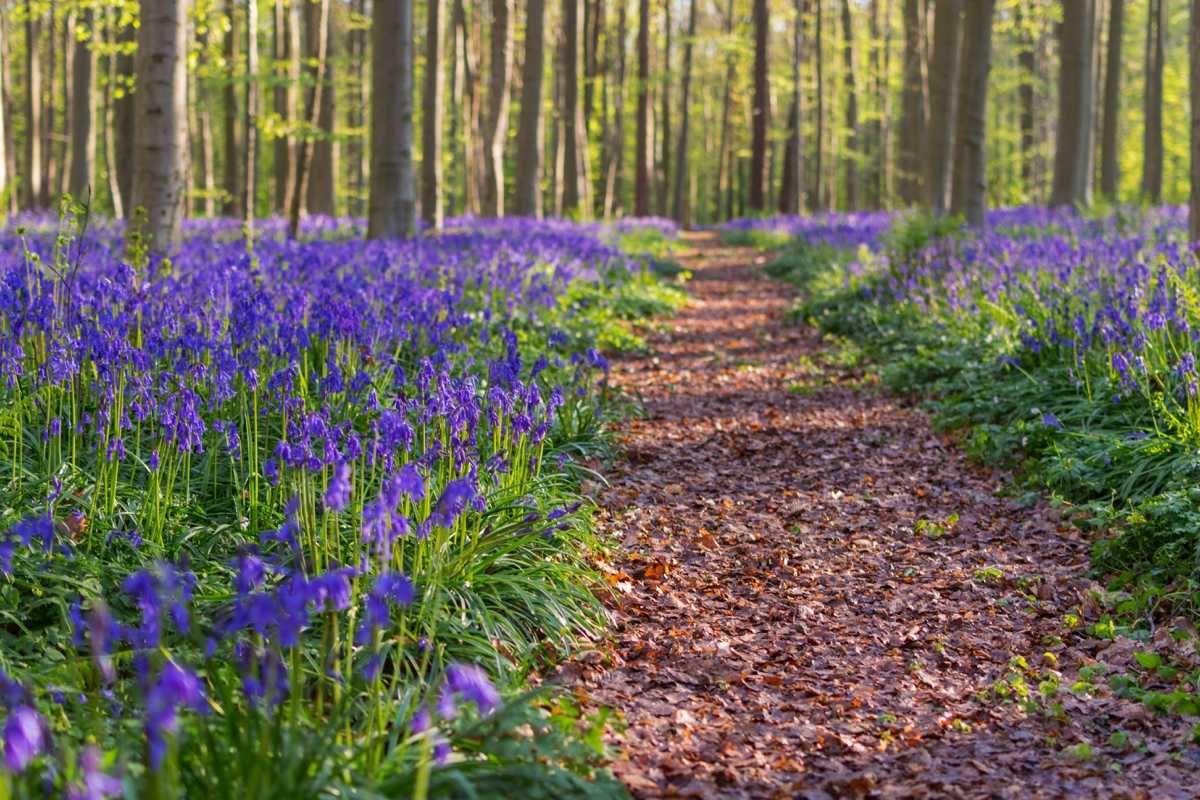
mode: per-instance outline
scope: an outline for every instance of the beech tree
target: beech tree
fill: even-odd
[[[71,41],[74,48],[71,95],[71,124],[70,133],[71,163],[67,190],[77,199],[82,199],[94,181],[96,142],[94,123],[96,104],[94,79],[95,55],[93,44],[95,15],[93,8],[83,8],[79,26],[87,38],[79,38],[72,33]]]
[[[1063,0],[1063,18],[1059,48],[1061,63],[1059,75],[1059,112],[1054,167],[1053,187],[1050,202],[1052,206],[1083,204],[1087,202],[1087,177],[1086,170],[1091,121],[1088,98],[1092,91],[1092,61],[1094,0]]]
[[[543,117],[542,102],[545,49],[545,0],[528,0],[526,8],[526,25],[520,113],[518,133],[516,175],[513,200],[515,214],[522,216],[540,217],[542,213],[541,181],[543,152]]]
[[[503,156],[508,133],[510,82],[512,65],[513,29],[513,16],[511,12],[511,0],[492,0],[493,21],[490,39],[491,51],[490,74],[485,156],[485,186],[482,201],[483,216],[504,217],[504,175]]]
[[[1163,106],[1165,53],[1167,14],[1166,0],[1148,0],[1145,66],[1144,119],[1142,191],[1144,200],[1154,204],[1160,202],[1162,194],[1164,149],[1163,140]]]
[[[414,85],[413,0],[375,3],[372,29],[370,191],[367,236],[373,239],[409,238],[416,230],[416,193],[413,157],[413,91]]]
[[[954,187],[951,210],[955,213],[963,213],[968,224],[978,227],[985,225],[987,174],[986,140],[987,104],[991,63],[992,34],[995,0],[969,0],[966,10],[964,48],[969,55],[961,71],[956,128],[958,132],[955,150]]]
[[[635,158],[634,217],[650,216],[649,113],[649,80],[650,76],[649,53],[649,39],[650,9],[649,0],[639,0],[639,28],[637,40],[638,74],[638,83]]]
[[[421,215],[424,222],[435,231],[443,227],[443,188],[442,135],[444,108],[443,40],[445,35],[444,26],[444,0],[427,0],[427,24],[425,38],[425,59],[422,125]]]
[[[960,44],[960,24],[964,0],[935,0],[933,45],[930,66],[930,120],[927,133],[928,149],[925,176],[926,198],[934,214],[943,213],[948,207],[954,148]]]
[[[696,0],[691,0],[689,7],[689,19],[687,37],[685,44],[683,69],[680,100],[680,123],[678,147],[678,161],[675,175],[672,217],[679,223],[686,226],[688,222],[686,200],[686,190],[688,178],[688,144],[690,113],[689,103],[692,74],[693,45],[696,33],[697,13]]]
[[[1116,199],[1119,161],[1117,147],[1120,93],[1121,52],[1124,18],[1124,0],[1109,0],[1109,21],[1104,90],[1103,125],[1102,130],[1100,191],[1104,197],[1111,200]]]
[[[768,174],[766,156],[769,119],[769,86],[768,81],[769,13],[767,0],[754,0],[755,53],[752,116],[752,141],[749,194],[749,206],[751,210],[762,212],[766,207]]]

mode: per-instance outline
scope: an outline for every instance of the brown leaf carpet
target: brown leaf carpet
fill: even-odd
[[[1059,522],[1047,504],[1030,510],[997,495],[1003,479],[969,462],[961,448],[932,432],[930,421],[912,402],[886,394],[856,371],[830,367],[814,378],[824,344],[811,328],[785,324],[791,290],[760,275],[761,255],[723,246],[711,233],[690,236],[691,302],[678,316],[648,336],[653,354],[615,359],[611,381],[641,393],[647,414],[626,424],[626,459],[598,495],[601,529],[620,549],[604,567],[614,591],[615,640],[611,651],[570,663],[563,676],[597,701],[620,710],[628,727],[613,737],[625,755],[614,768],[636,797],[821,798],[1200,798],[1200,748],[1188,738],[1196,719],[1154,714],[1141,703],[1115,698],[1102,676],[1091,692],[1070,692],[1082,666],[1100,662],[1108,675],[1138,669],[1131,641],[1099,642],[1063,624],[1068,612],[1096,621],[1095,601],[1088,601],[1088,545]],[[1186,660],[1195,652],[1161,635],[1137,646]],[[953,513],[960,519],[939,537],[936,528],[913,532],[921,520],[944,525]],[[1046,701],[1038,685],[1055,677],[1061,689]],[[814,384],[807,392],[787,390],[796,382]],[[1035,702],[1022,708],[1021,689]]]

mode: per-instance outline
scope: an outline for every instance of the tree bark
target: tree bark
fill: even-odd
[[[414,56],[413,0],[375,3],[372,26],[371,151],[368,238],[375,239],[409,238],[416,229],[416,193],[413,154],[414,133],[413,124]]]
[[[649,35],[650,13],[649,0],[639,0],[639,29],[637,42],[638,56],[638,87],[635,156],[634,217],[646,217],[650,216],[649,169],[650,146],[649,139]]]
[[[922,12],[922,0],[904,0],[904,23],[905,41],[902,98],[899,144],[898,192],[902,202],[910,205],[919,201],[923,195],[922,188],[922,175],[925,151],[925,132],[928,116],[922,60],[924,20]]]
[[[50,0],[47,38],[47,65],[41,129],[43,139],[41,147],[42,162],[41,167],[42,171],[41,186],[45,205],[49,203],[58,186],[54,179],[57,167],[56,84],[57,71],[56,10],[56,0]]]
[[[842,0],[842,19],[844,36],[843,45],[843,54],[845,69],[847,139],[846,144],[846,195],[845,202],[848,210],[857,210],[859,203],[858,148],[858,121],[856,79],[857,66],[855,56],[852,17],[850,0]]]
[[[1103,127],[1101,149],[1102,155],[1100,189],[1102,195],[1111,200],[1116,200],[1119,164],[1117,147],[1121,58],[1121,49],[1123,32],[1124,0],[1110,0],[1109,25],[1104,93]]]
[[[660,140],[660,169],[657,196],[657,215],[666,218],[669,212],[668,204],[669,190],[671,186],[671,163],[672,159],[670,102],[672,94],[671,87],[671,0],[663,0],[663,39],[664,43],[661,93],[660,120],[658,125]]]
[[[179,246],[182,240],[181,227],[187,170],[186,92],[187,41],[187,0],[142,0],[137,38],[135,109],[135,151],[132,207],[146,209],[145,221],[141,231],[143,239],[153,252],[164,253]],[[139,224],[135,216],[130,218],[129,229],[132,233]]]
[[[1189,243],[1193,244],[1200,241],[1200,0],[1190,0],[1189,50],[1191,117],[1191,133],[1190,152],[1191,156],[1190,187]]]
[[[733,180],[732,171],[724,169],[730,153],[730,133],[733,84],[736,78],[736,63],[734,54],[730,51],[726,57],[726,72],[723,90],[720,144],[717,161],[716,191],[714,201],[714,218],[721,219],[721,202],[723,194],[728,194],[726,187],[732,185]],[[733,40],[734,0],[729,0],[725,28],[725,36],[731,44]]]
[[[587,177],[583,167],[584,155],[580,139],[587,139],[580,94],[580,44],[584,37],[583,22],[580,5],[583,0],[563,0],[562,19],[564,37],[563,106],[563,213],[567,215],[577,215],[584,219],[590,218],[590,210],[583,205],[587,192],[583,184]]]
[[[1063,21],[1060,40],[1059,105],[1053,184],[1050,206],[1081,205],[1086,203],[1086,152],[1090,135],[1091,120],[1088,111],[1087,95],[1092,91],[1091,82],[1092,12],[1095,0],[1063,0]]]
[[[1030,27],[1033,23],[1031,17],[1023,12],[1025,0],[1020,0],[1015,8],[1018,40],[1019,93],[1020,115],[1019,123],[1020,131],[1021,172],[1023,187],[1027,190],[1033,189],[1034,177],[1035,145],[1035,82],[1037,65],[1034,39],[1031,34]]]
[[[136,79],[134,65],[135,32],[133,27],[127,25],[122,29],[118,38],[123,45],[129,45],[128,52],[123,51],[117,56],[118,89],[114,92],[113,109],[113,141],[117,182],[125,211],[130,214],[136,207],[132,205],[133,185],[133,166],[135,155],[135,107]]]
[[[512,69],[513,29],[513,17],[510,0],[492,0],[493,24],[491,35],[491,52],[487,138],[487,145],[485,149],[485,189],[483,199],[483,215],[487,217],[504,217],[504,179],[503,164],[504,150],[507,139],[510,98],[510,77]]]
[[[95,37],[94,10],[89,7],[82,11],[81,25],[89,34],[88,39],[83,41],[74,39],[75,52],[72,66],[71,163],[68,191],[75,199],[81,199],[93,183],[96,147],[94,121],[96,104],[95,99],[94,75],[95,53],[92,45]]]
[[[1146,81],[1144,95],[1144,127],[1142,192],[1144,200],[1153,204],[1160,202],[1162,193],[1164,148],[1163,139],[1163,101],[1167,8],[1165,0],[1149,0],[1147,26],[1146,63]]]
[[[810,206],[815,209],[823,209],[826,205],[823,178],[825,151],[824,143],[826,127],[824,66],[822,30],[823,26],[823,16],[821,8],[821,0],[813,0],[815,11],[815,29],[814,50],[816,85],[816,135],[813,171],[815,179],[808,182],[810,187]]]
[[[119,58],[111,52],[107,59],[107,77],[103,97],[103,152],[105,163],[105,169],[114,217],[118,219],[124,218],[124,200],[128,199],[127,195],[123,196],[119,183],[116,162],[115,130],[114,119],[114,89],[117,79],[116,65]],[[104,27],[106,31],[106,44],[113,45],[117,40],[114,21]]]
[[[0,184],[0,192],[8,188],[11,181],[16,178],[16,156],[13,132],[13,103],[11,81],[12,63],[10,59],[9,40],[9,17],[7,3],[0,2],[0,111],[3,115],[3,123],[0,127],[0,142],[3,146],[3,156],[0,163],[4,176]],[[17,205],[16,191],[9,191],[6,210],[11,213],[16,211]]]
[[[964,0],[936,0],[933,49],[930,65],[930,122],[928,128],[928,152],[925,177],[927,198],[932,213],[943,214],[948,206],[953,167],[952,155],[955,151],[955,126],[957,110],[961,21]]]
[[[769,119],[768,51],[769,39],[769,14],[767,0],[754,0],[755,51],[753,104],[752,109],[752,146],[750,171],[749,206],[752,211],[760,212],[766,209],[767,185],[768,178],[766,156]]]
[[[39,208],[45,205],[46,201],[43,191],[42,154],[43,133],[41,123],[42,115],[39,40],[40,20],[31,12],[26,19],[26,53],[25,108],[26,120],[25,143],[25,208]]]
[[[518,147],[514,193],[514,212],[521,216],[541,217],[542,211],[541,181],[544,140],[542,102],[545,55],[545,0],[531,0],[527,3],[524,59],[521,93],[521,105],[518,134]]]
[[[333,62],[336,57],[335,46],[338,39],[334,30],[334,17],[320,10],[326,0],[319,4],[308,0],[300,0],[308,12],[308,34],[309,59],[325,62],[323,67],[313,71],[320,71],[322,87],[319,92],[309,95],[319,101],[317,116],[310,115],[319,135],[311,144],[311,162],[307,169],[307,190],[304,197],[308,213],[333,217],[337,215],[337,173],[338,149],[334,138],[336,131],[336,84]],[[324,41],[325,54],[323,58],[318,53],[322,46]]]
[[[258,0],[247,0],[247,77],[245,98],[244,187],[242,207],[245,232],[248,240],[252,239],[257,188],[258,112],[258,72],[259,68],[258,37]]]
[[[442,230],[444,217],[443,194],[442,136],[444,110],[444,73],[443,69],[444,17],[444,0],[427,0],[427,23],[425,41],[426,49],[425,58],[422,127],[422,152],[421,215],[425,224],[434,230]]]
[[[986,155],[987,107],[995,0],[971,0],[967,4],[965,40],[966,52],[971,55],[966,61],[958,104],[959,110],[956,127],[959,131],[952,208],[953,213],[963,213],[968,224],[979,228],[985,224],[987,185]]]
[[[585,121],[590,120],[595,110],[596,87],[600,72],[599,49],[604,30],[606,8],[604,0],[585,0],[585,24],[584,28],[586,37],[585,54],[584,115]]]
[[[688,172],[688,144],[690,113],[689,104],[692,73],[693,44],[696,34],[697,15],[696,0],[691,0],[690,5],[687,38],[685,45],[680,101],[680,125],[677,152],[678,157],[675,178],[672,216],[681,226],[688,227],[686,196]]]
[[[316,61],[314,81],[308,97],[307,110],[307,123],[310,130],[317,125],[319,110],[322,106],[327,67],[330,8],[330,0],[321,0],[316,26]],[[310,137],[307,133],[298,140],[295,162],[295,174],[290,194],[289,223],[289,234],[293,238],[298,236],[300,219],[305,200],[309,198],[309,210],[313,210],[309,190],[309,165]],[[397,43],[396,49],[404,47],[405,43]]]
[[[625,144],[624,125],[624,112],[626,81],[626,58],[627,10],[628,0],[618,0],[617,73],[614,101],[613,121],[609,146],[606,151],[608,160],[605,166],[604,215],[605,219],[610,219],[614,214],[623,209],[624,192],[623,171]]]
[[[793,89],[789,123],[790,136],[785,156],[785,163],[779,207],[781,214],[800,214],[803,208],[804,186],[802,121],[803,117],[803,90],[801,69],[804,58],[804,0],[795,0],[795,17],[793,33]]]
[[[225,83],[223,90],[223,190],[225,197],[222,207],[222,215],[234,217],[240,216],[243,193],[240,177],[241,162],[238,132],[238,98],[236,77],[240,46],[240,31],[236,16],[235,0],[225,0],[225,13],[229,26],[224,35]]]
[[[288,0],[274,0],[273,13],[273,49],[275,85],[273,89],[273,112],[284,125],[292,121],[294,105],[293,97],[294,87],[290,80],[289,62],[291,57],[289,30]],[[273,142],[274,206],[276,213],[287,213],[287,187],[292,167],[291,160],[295,145],[287,135],[275,135]]]

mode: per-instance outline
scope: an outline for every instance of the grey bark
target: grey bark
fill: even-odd
[[[769,123],[769,87],[768,82],[769,48],[769,13],[767,0],[754,0],[755,55],[754,70],[754,87],[752,111],[752,141],[749,196],[749,205],[752,211],[762,211],[766,209],[767,189],[767,135]]]
[[[845,68],[846,108],[846,125],[847,129],[846,148],[846,207],[850,210],[857,210],[859,203],[858,150],[858,121],[856,79],[857,66],[854,47],[852,17],[850,0],[842,0],[842,19],[844,36],[843,45],[843,55]]]
[[[31,13],[26,19],[26,54],[25,107],[26,121],[25,144],[25,168],[24,183],[26,208],[40,208],[46,203],[42,178],[42,116],[40,59],[38,51],[40,20]]]
[[[244,195],[242,201],[243,216],[247,238],[252,237],[257,192],[258,150],[258,113],[259,101],[258,72],[259,68],[258,37],[258,0],[247,0],[247,77],[245,103],[244,182]]]
[[[445,29],[444,0],[427,0],[427,17],[422,126],[421,213],[424,223],[435,230],[441,230],[444,221],[443,194],[442,136],[444,107],[444,83],[443,60]]]
[[[586,207],[585,201],[588,193],[584,185],[588,177],[585,167],[586,131],[580,93],[580,44],[584,37],[583,18],[581,11],[582,0],[563,0],[562,19],[564,39],[563,70],[563,207],[563,214],[577,214],[584,219],[590,218],[590,209]]]
[[[649,0],[639,0],[639,29],[637,41],[638,59],[638,85],[635,160],[634,217],[645,217],[650,215],[649,179],[649,85],[649,27],[650,21]]]
[[[316,24],[316,61],[313,85],[308,93],[307,112],[307,122],[310,129],[317,125],[319,111],[322,107],[328,63],[328,50],[330,7],[331,0],[321,0],[318,13],[319,17]],[[313,210],[309,189],[310,185],[310,137],[306,135],[298,138],[294,177],[289,194],[289,233],[293,238],[298,236],[301,213],[306,200],[312,213],[323,213]]]
[[[1163,139],[1163,119],[1165,50],[1167,14],[1166,0],[1150,0],[1148,8],[1146,54],[1146,82],[1144,94],[1144,124],[1142,193],[1144,199],[1152,204],[1160,202],[1162,193],[1164,148]]]
[[[483,215],[487,217],[504,217],[504,178],[503,161],[508,132],[513,41],[513,17],[510,0],[492,0],[493,20],[490,45],[491,49],[490,77],[488,102],[489,106],[484,156],[485,160],[485,183],[483,199]]]
[[[947,210],[952,174],[953,154],[955,150],[955,124],[957,112],[957,92],[963,0],[935,0],[933,49],[930,64],[930,119],[927,135],[928,152],[925,172],[926,197],[933,213],[940,214]]]
[[[368,237],[374,239],[408,238],[416,230],[416,193],[413,157],[414,130],[413,125],[414,56],[413,35],[413,0],[397,0],[375,5],[372,27],[372,107]]]
[[[238,98],[236,76],[240,47],[240,30],[237,20],[234,0],[225,0],[225,12],[229,26],[224,36],[223,50],[225,59],[225,85],[223,89],[223,118],[222,122],[223,140],[223,189],[225,196],[222,212],[225,216],[240,217],[243,192],[240,175],[241,160],[238,130],[239,122]]]
[[[1124,0],[1110,0],[1109,25],[1104,93],[1103,127],[1101,147],[1101,168],[1100,191],[1103,196],[1110,199],[1116,199],[1119,174],[1119,163],[1117,150],[1121,57],[1121,49],[1123,33]]]
[[[968,224],[981,228],[985,223],[987,184],[986,155],[987,100],[991,62],[992,34],[995,0],[969,0],[966,13],[965,52],[970,55],[965,61],[960,89],[957,129],[959,133],[956,155],[954,189],[951,212],[964,214]]]
[[[903,24],[905,37],[901,115],[899,137],[898,193],[903,204],[917,203],[923,196],[922,187],[928,105],[925,89],[926,79],[923,70],[923,32],[925,25],[922,0],[904,0]]]
[[[685,42],[683,69],[680,99],[680,125],[677,152],[677,162],[674,186],[673,209],[673,218],[686,228],[689,224],[686,201],[687,180],[689,176],[688,151],[688,143],[690,116],[689,104],[692,75],[693,44],[696,36],[697,14],[696,0],[691,0],[690,5],[687,38]]]
[[[529,0],[526,11],[525,45],[521,95],[521,106],[518,133],[518,147],[514,193],[514,211],[517,215],[540,217],[542,210],[541,179],[544,135],[543,128],[542,96],[543,92],[545,53],[545,0]]]
[[[75,52],[72,66],[71,163],[68,192],[77,199],[82,199],[93,182],[96,148],[94,120],[96,108],[94,78],[95,53],[92,46],[95,30],[93,9],[89,7],[83,10],[81,26],[91,34],[85,42],[74,39]]]
[[[733,184],[732,170],[726,170],[726,164],[730,157],[730,130],[732,106],[732,91],[735,78],[736,61],[732,52],[727,55],[726,73],[723,90],[720,144],[717,159],[716,191],[714,201],[714,217],[721,219],[721,199],[727,187]],[[725,34],[728,40],[732,41],[734,18],[734,0],[729,0],[725,28]],[[731,207],[727,212],[732,215]]]
[[[334,20],[331,11],[321,11],[327,0],[320,3],[309,0],[298,0],[304,3],[308,13],[308,26],[307,30],[309,58],[324,62],[324,67],[320,69],[320,92],[309,95],[318,102],[318,114],[314,117],[319,136],[311,144],[311,161],[306,172],[307,190],[304,197],[308,213],[316,215],[337,216],[336,187],[338,150],[334,137],[336,130],[336,85],[333,62],[336,57],[335,48],[338,38],[333,28]],[[322,58],[319,53],[323,43],[325,54]]]
[[[135,155],[133,169],[132,207],[145,209],[146,215],[142,235],[153,252],[164,253],[180,245],[187,167],[186,91],[187,39],[187,0],[141,0],[135,69],[137,80],[135,95]],[[136,217],[130,217],[130,231],[137,225]]]
[[[1055,152],[1053,184],[1050,201],[1050,206],[1083,205],[1087,203],[1086,190],[1087,185],[1086,166],[1091,123],[1088,98],[1092,91],[1092,15],[1095,0],[1063,0],[1063,21],[1060,40],[1059,107]]]

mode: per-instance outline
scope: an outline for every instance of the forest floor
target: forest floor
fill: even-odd
[[[627,726],[613,738],[626,755],[614,768],[636,797],[962,798],[1197,797],[1200,747],[1189,735],[1198,720],[1156,713],[1137,701],[1117,698],[1107,684],[1113,674],[1140,674],[1135,652],[1148,649],[1186,660],[1188,648],[1161,634],[1152,642],[1100,641],[1063,625],[1069,613],[1094,622],[1099,611],[1086,572],[1090,545],[1061,525],[1047,503],[1029,509],[1003,496],[1005,477],[973,465],[952,439],[936,434],[915,401],[887,394],[860,364],[846,363],[811,327],[786,324],[792,290],[761,275],[762,254],[725,246],[711,233],[688,237],[691,302],[676,318],[649,332],[650,353],[615,360],[611,381],[641,395],[646,414],[627,423],[625,460],[598,494],[601,529],[620,545],[606,569],[618,631],[611,649],[569,664],[563,678],[621,712]]]

